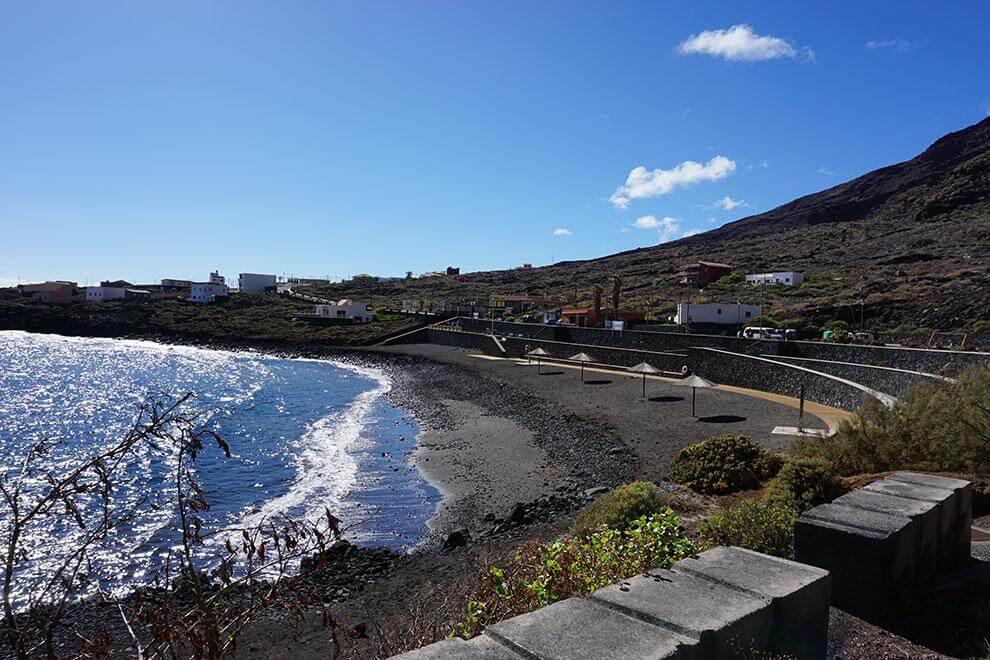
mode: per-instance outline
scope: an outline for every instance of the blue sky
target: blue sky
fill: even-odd
[[[210,269],[340,277],[362,272],[395,275],[457,265],[470,271],[593,257],[710,229],[914,155],[944,133],[975,123],[990,112],[989,4],[972,3],[470,2],[4,2],[0,13],[0,278],[154,281],[161,277],[205,277]]]

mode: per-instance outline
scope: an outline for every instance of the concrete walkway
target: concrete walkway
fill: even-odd
[[[855,416],[854,413],[818,403],[805,400],[805,412],[819,418],[832,430],[837,429],[841,421],[851,419]],[[785,405],[795,409],[800,409],[800,400],[796,398],[757,390],[725,385],[718,385],[716,389],[727,392],[747,396]],[[585,373],[598,373],[633,378],[640,381],[643,375],[630,373],[626,370],[602,367],[591,367],[585,366]],[[522,366],[536,366],[536,362],[518,358],[503,358],[480,354],[470,354],[475,358],[494,361],[512,362]],[[544,359],[542,363],[551,364],[555,367],[580,370],[580,365],[570,363],[565,361],[551,360]],[[673,383],[677,383],[679,379],[661,376],[649,375],[646,380]]]

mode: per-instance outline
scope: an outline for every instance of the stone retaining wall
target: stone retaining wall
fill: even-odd
[[[687,356],[684,354],[665,352],[664,353],[560,342],[522,338],[506,337],[502,341],[510,357],[525,357],[526,353],[539,347],[545,349],[554,359],[565,359],[579,352],[585,352],[595,359],[595,363],[609,366],[628,367],[644,361],[663,371],[681,373],[683,367],[687,365]]]
[[[937,374],[944,369],[957,373],[969,367],[979,365],[990,365],[990,353],[858,345],[837,344],[801,341],[781,342],[779,354],[792,357],[798,357],[890,367]]]
[[[990,353],[824,343],[820,342],[753,340],[729,336],[634,330],[615,331],[599,328],[584,328],[561,325],[548,325],[495,321],[494,327],[497,334],[518,335],[529,338],[661,352],[680,351],[690,347],[708,347],[754,355],[779,355],[890,367],[921,372],[938,373],[945,368],[957,373],[965,368],[979,364],[990,365]],[[489,333],[493,327],[492,322],[479,319],[459,318],[463,328],[474,332]]]
[[[899,396],[916,385],[937,382],[947,379],[933,374],[909,370],[815,359],[774,356],[766,356],[778,361],[803,367],[856,382],[860,384],[892,395]]]
[[[889,395],[833,375],[766,358],[744,355],[708,348],[690,348],[688,352],[688,363],[693,373],[717,383],[770,392],[792,397],[798,397],[803,383],[806,399],[850,411],[856,411],[862,403],[865,396],[871,396],[890,406],[896,399]]]
[[[747,339],[726,336],[631,330],[616,331],[600,328],[586,328],[563,325],[546,325],[526,323],[500,322],[461,318],[459,322],[466,331],[489,333],[494,328],[496,334],[538,339],[659,352],[680,351],[688,347],[707,346],[745,353],[756,354],[776,353],[780,342]]]
[[[825,570],[733,547],[718,547],[676,563],[672,569],[652,571],[599,590],[585,598],[571,598],[488,627],[484,634],[471,640],[449,639],[400,656],[407,660],[434,660],[442,658],[570,659],[589,658],[697,658],[749,657],[759,651],[804,659],[826,657],[830,579]]]

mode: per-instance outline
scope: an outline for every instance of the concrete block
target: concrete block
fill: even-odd
[[[827,569],[831,574],[832,603],[851,612],[869,614],[889,605],[914,573],[914,561],[917,554],[916,544],[918,536],[909,517],[852,507],[837,503],[830,503],[811,509],[800,516],[796,525],[794,553],[796,561]]]
[[[951,524],[952,542],[947,536],[946,541],[944,559],[951,566],[957,565],[968,562],[970,556],[973,496],[971,483],[965,480],[910,472],[898,472],[888,477],[887,481],[896,481],[952,491],[956,497],[956,517]]]
[[[936,571],[940,544],[941,511],[937,503],[888,495],[880,491],[863,489],[843,495],[833,502],[838,504],[910,518],[914,523],[913,528],[917,537],[915,542],[916,550],[912,579],[913,583],[923,583],[931,579]]]
[[[745,656],[751,649],[765,649],[769,646],[771,627],[771,599],[731,588],[720,583],[669,570],[657,570],[596,591],[589,597],[626,615],[698,640],[699,657],[727,658]]]
[[[830,576],[827,570],[735,547],[715,547],[697,556],[679,561],[672,570],[720,583],[732,588],[769,599],[771,603],[771,629],[772,651],[788,657],[805,658],[825,658],[827,649],[830,591]]]
[[[919,484],[890,479],[884,479],[867,485],[864,490],[912,500],[934,503],[939,511],[940,520],[939,524],[938,563],[939,568],[949,568],[955,564],[959,541],[959,508],[957,495],[950,490]]]
[[[587,658],[696,658],[697,641],[669,630],[626,615],[589,599],[573,598],[506,620],[487,628],[486,633],[524,657],[545,660],[575,660]]]
[[[519,660],[522,656],[506,648],[490,637],[480,635],[468,641],[458,638],[447,639],[394,657],[401,660]]]

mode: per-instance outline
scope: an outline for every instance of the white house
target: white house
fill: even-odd
[[[218,271],[214,271],[210,273],[209,279],[209,283],[219,285],[226,285],[225,278],[218,273]]]
[[[126,289],[122,287],[94,286],[89,286],[85,288],[86,302],[92,302],[107,301],[117,299],[123,299],[126,295]]]
[[[799,286],[804,280],[803,273],[791,271],[785,271],[783,272],[777,272],[754,274],[746,274],[746,281],[753,286],[769,286],[773,285],[794,286]]]
[[[190,289],[190,297],[186,300],[193,302],[204,304],[213,302],[218,297],[224,297],[228,296],[228,287],[224,284],[218,284],[207,282],[200,282],[198,283],[192,283]]]
[[[349,299],[343,299],[336,302],[332,302],[327,304],[319,304],[315,306],[314,315],[320,317],[344,319],[349,319],[354,323],[365,323],[374,321],[374,313],[367,309],[367,305],[363,303],[355,303]]]
[[[731,324],[743,324],[754,318],[761,316],[762,310],[761,305],[756,305],[737,303],[707,303],[703,304],[681,303],[677,305],[677,311],[673,321],[677,324],[696,323]]]
[[[238,278],[238,287],[242,293],[256,294],[263,293],[267,290],[274,290],[276,287],[276,276],[272,275],[251,273],[241,273]]]

